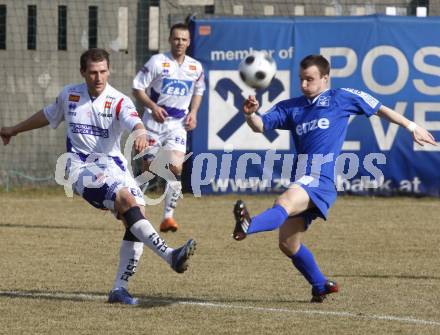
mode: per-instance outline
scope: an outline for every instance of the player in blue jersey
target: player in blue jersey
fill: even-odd
[[[109,303],[137,304],[138,300],[130,295],[127,290],[129,278],[133,275],[142,252],[144,244],[171,266],[174,271],[181,273],[187,269],[189,259],[195,250],[196,242],[191,239],[180,248],[173,249],[166,244],[145,216],[145,201],[142,193],[127,167],[127,162],[120,149],[120,140],[123,132],[128,131],[134,137],[133,148],[139,152],[145,150],[148,146],[146,131],[131,99],[112,87],[108,82],[110,61],[108,52],[103,49],[89,49],[80,56],[80,70],[85,82],[66,86],[52,103],[22,122],[10,127],[1,127],[0,134],[4,145],[9,144],[11,138],[21,133],[49,125],[56,129],[63,121],[66,131],[67,162],[62,169],[62,175],[69,180],[74,191],[96,208],[111,210],[117,218],[123,221],[126,231],[120,249],[119,267],[116,278],[108,299]]]
[[[436,145],[434,138],[428,131],[389,108],[381,104],[377,99],[362,91],[347,88],[328,89],[330,66],[329,62],[322,55],[309,55],[300,62],[300,81],[302,96],[277,103],[262,117],[256,114],[259,107],[256,97],[250,96],[244,103],[243,110],[248,124],[255,133],[275,129],[286,129],[291,131],[297,154],[301,154],[308,158],[306,166],[294,166],[297,177],[284,193],[279,196],[274,206],[252,218],[243,201],[237,201],[233,210],[236,222],[232,237],[238,241],[243,240],[247,235],[279,228],[279,246],[282,252],[292,260],[293,264],[312,286],[312,302],[323,302],[328,294],[338,292],[339,288],[336,282],[327,279],[320,270],[311,252],[301,242],[301,237],[315,218],[320,217],[326,220],[328,211],[336,199],[337,194],[334,182],[334,171],[335,161],[340,152],[345,138],[349,116],[363,114],[368,117],[375,115],[406,128],[412,133],[414,141],[421,145],[425,143]]]

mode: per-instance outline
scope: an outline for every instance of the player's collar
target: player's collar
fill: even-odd
[[[322,95],[328,91],[330,90],[328,89],[325,90],[320,93],[320,94],[315,97],[316,98],[310,99],[306,98],[308,103],[311,105],[315,103],[319,98]]]
[[[176,64],[180,66],[185,63],[187,59],[187,55],[185,55],[181,64],[179,64],[179,63],[173,56],[171,52],[166,52],[167,57],[172,61],[176,63]]]
[[[97,100],[104,96],[105,97],[111,86],[107,81],[105,88],[104,89],[99,96],[93,97],[90,94],[88,90],[87,85],[85,87],[86,91],[89,96],[92,103]]]

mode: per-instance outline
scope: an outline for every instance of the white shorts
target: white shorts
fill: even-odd
[[[70,173],[76,174],[73,186],[73,190],[93,206],[100,209],[108,209],[115,213],[114,204],[117,192],[126,187],[135,198],[137,204],[141,206],[145,206],[145,201],[142,193],[135,180],[122,162],[109,157],[105,160],[100,159],[99,162],[93,163],[72,164]]]
[[[172,151],[179,151],[186,154],[187,133],[184,127],[185,117],[180,119],[167,118],[164,123],[160,123],[154,120],[151,114],[146,111],[142,119],[146,129],[149,142],[149,147],[143,159],[150,161],[155,158],[160,148]]]

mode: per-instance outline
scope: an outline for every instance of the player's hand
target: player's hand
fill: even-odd
[[[148,140],[146,131],[144,130],[143,132],[136,137],[133,144],[133,149],[134,147],[135,151],[139,153],[148,148]]]
[[[432,134],[422,127],[419,126],[418,125],[412,134],[413,136],[413,140],[417,143],[422,146],[424,146],[424,143],[428,143],[436,146],[437,144],[435,141],[435,139]]]
[[[189,113],[186,118],[185,123],[185,129],[186,131],[190,131],[197,127],[197,121],[195,115],[194,115],[191,113]]]
[[[154,120],[160,123],[163,123],[168,115],[168,114],[166,111],[166,110],[159,106],[156,106],[156,107],[152,109],[152,115]]]
[[[2,139],[4,145],[10,144],[9,143],[12,136],[16,136],[17,134],[13,127],[2,127],[0,130],[0,135]]]
[[[249,115],[253,114],[254,113],[258,110],[259,106],[259,104],[255,96],[250,95],[245,101],[243,105],[243,110],[244,114]]]

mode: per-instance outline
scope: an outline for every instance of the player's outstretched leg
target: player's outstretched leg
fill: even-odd
[[[336,293],[339,292],[339,285],[334,281],[328,280],[325,284],[323,290],[319,290],[315,288],[312,288],[312,297],[311,302],[314,303],[321,303],[324,301],[328,294]]]
[[[236,222],[235,228],[232,237],[238,241],[243,240],[247,235],[265,231],[271,231],[277,229],[285,222],[288,217],[288,213],[286,211],[281,205],[275,204],[274,206],[251,218],[247,209],[243,201],[238,200],[235,205],[233,210]]]
[[[190,240],[181,247],[176,249],[170,248],[140,211],[139,207],[136,206],[132,207],[123,214],[127,227],[133,235],[168,263],[176,272],[181,273],[187,270],[189,258],[194,254],[196,242],[194,240]]]
[[[171,264],[172,269],[178,273],[182,273],[186,271],[188,267],[188,262],[191,256],[193,255],[196,248],[196,244],[198,244],[193,239],[189,239],[184,245],[179,248],[175,249],[172,253],[172,257]]]
[[[235,240],[240,241],[246,238],[248,229],[251,222],[251,219],[249,213],[245,204],[242,200],[238,200],[234,206],[233,213],[236,221],[234,229],[232,236]]]

